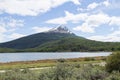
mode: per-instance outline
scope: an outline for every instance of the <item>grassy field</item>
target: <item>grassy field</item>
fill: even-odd
[[[4,63],[0,63],[0,70],[4,70],[17,69],[31,68],[46,67],[50,67],[54,66],[59,62],[64,62],[72,64],[75,63],[80,64],[95,63],[99,63],[104,61],[105,59],[105,57],[93,57],[91,58],[80,58],[66,59],[60,59],[46,60],[31,61],[26,61],[14,62]]]

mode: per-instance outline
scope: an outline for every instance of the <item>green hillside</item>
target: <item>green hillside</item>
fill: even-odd
[[[17,50],[8,48],[0,48],[0,53],[8,53],[17,52]]]
[[[75,36],[73,36],[69,37],[71,36],[63,38],[62,38],[58,40],[55,40],[43,43],[44,44],[40,44],[40,45],[33,48],[17,49],[1,48],[0,47],[0,52],[77,52],[82,51],[80,52],[87,51],[120,51],[120,43],[118,42],[102,42],[90,40],[83,38]]]
[[[118,42],[104,42],[94,41],[83,38],[77,37],[72,37],[74,38],[70,37],[72,38],[66,38],[59,40],[50,42],[43,44],[38,47],[32,49],[28,49],[28,51],[33,51],[48,52],[55,52],[60,51],[58,52],[69,51],[119,51],[120,49],[120,43]]]

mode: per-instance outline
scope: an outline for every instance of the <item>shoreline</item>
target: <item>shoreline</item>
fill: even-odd
[[[61,61],[61,59],[66,61],[70,61],[77,62],[74,60],[81,61],[85,61],[94,60],[92,61],[97,60],[103,60],[107,57],[105,56],[99,56],[95,57],[86,57],[72,58],[67,58],[53,59],[49,59],[41,60],[37,60],[23,61],[19,61],[5,62],[0,62],[0,66],[2,64],[9,64],[22,63],[35,63],[33,62],[37,63],[35,62],[40,63],[53,62],[59,62],[60,59]]]
[[[28,51],[19,51],[15,52],[0,52],[0,54],[11,53],[9,54],[14,53],[18,54],[23,53],[67,53],[71,52],[72,53],[72,51],[68,51],[62,52],[63,51],[58,52],[60,51],[56,52],[58,51],[54,52],[45,52],[33,51],[29,52],[31,51],[26,52]],[[90,52],[88,53],[92,53],[99,52],[97,53],[104,52],[109,52],[113,53],[110,51],[74,51],[73,54],[74,52],[78,53],[76,52],[80,53],[79,52],[85,53]]]
[[[63,64],[63,62],[72,64],[76,63],[79,64],[94,63],[98,63],[103,62],[107,59],[106,58],[105,56],[100,56],[102,57],[91,57],[93,58],[89,57],[83,58],[78,58],[64,59],[50,59],[44,60],[30,61],[22,61],[12,62],[4,63],[0,63],[0,70],[7,70],[18,69],[33,68],[48,67],[52,67],[56,65],[57,63],[62,62]]]

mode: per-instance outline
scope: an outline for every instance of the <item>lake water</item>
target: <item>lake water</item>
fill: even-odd
[[[38,60],[53,59],[68,58],[75,58],[84,57],[88,57],[103,56],[107,56],[111,54],[111,52],[55,52],[51,53],[53,52],[49,53],[45,53],[33,52],[35,53],[31,52],[33,53],[29,52],[27,53],[0,53],[0,62],[8,62],[21,61],[25,61]]]

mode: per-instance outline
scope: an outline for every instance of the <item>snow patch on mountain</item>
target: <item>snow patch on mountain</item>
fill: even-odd
[[[47,31],[47,32],[54,33],[64,33],[73,34],[66,26],[60,25],[60,26],[53,28]]]

